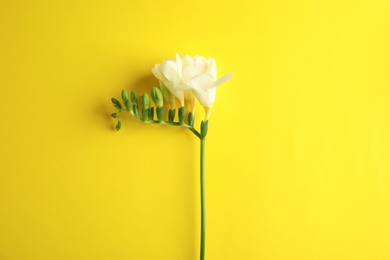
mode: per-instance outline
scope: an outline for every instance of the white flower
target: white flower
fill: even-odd
[[[193,94],[195,96],[204,108],[206,113],[205,120],[209,118],[212,106],[215,101],[216,95],[216,87],[227,81],[232,77],[232,73],[229,73],[217,80],[216,75],[216,64],[215,60],[211,58],[207,59],[197,55],[193,58],[187,55],[181,57],[176,53],[176,61],[172,59],[165,59],[162,64],[156,64],[152,71],[153,74],[159,79],[161,88],[165,98],[174,106],[174,97],[176,97],[180,100],[181,106],[184,106],[184,98],[190,102],[192,112],[194,111],[195,105]],[[164,93],[166,89],[169,93]],[[173,96],[173,103],[172,100],[172,94]]]
[[[184,107],[184,93],[182,87],[179,87],[182,81],[181,79],[182,75],[182,66],[180,56],[176,61],[170,58],[164,60],[162,64],[157,64],[152,68],[152,72],[157,79],[159,80],[161,89],[165,99],[169,102],[172,108],[176,107],[175,106],[175,97],[180,100],[180,105]]]

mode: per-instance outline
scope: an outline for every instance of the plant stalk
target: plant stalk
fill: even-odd
[[[205,194],[205,141],[205,137],[201,137],[203,138],[200,138],[200,185],[201,205],[201,230],[200,251],[200,260],[204,260],[205,258],[205,247],[206,215]]]

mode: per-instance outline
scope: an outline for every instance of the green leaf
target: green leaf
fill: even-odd
[[[112,112],[111,117],[116,118],[119,116],[119,113],[113,113]]]
[[[121,121],[118,120],[117,124],[116,125],[116,131],[119,131],[121,128]]]
[[[157,108],[157,117],[159,122],[161,123],[164,119],[164,107],[159,107],[161,108]]]
[[[111,100],[114,106],[118,109],[122,109],[122,107],[120,103],[117,99],[113,98]]]
[[[200,126],[201,132],[201,138],[205,138],[207,134],[208,130],[208,120],[204,121],[202,121],[201,124],[201,128]]]
[[[189,112],[188,117],[188,125],[193,126],[194,124],[194,114],[191,112]]]
[[[179,122],[180,124],[184,124],[185,116],[185,112],[184,107],[180,107],[178,111]]]

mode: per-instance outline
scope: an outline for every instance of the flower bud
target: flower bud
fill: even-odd
[[[157,111],[157,117],[159,122],[161,123],[163,121],[164,117],[164,107],[158,107],[156,113]]]
[[[121,128],[121,121],[118,120],[117,124],[116,125],[116,131],[119,131]]]
[[[138,100],[137,96],[133,90],[131,93],[131,100],[133,104],[134,105],[138,105]]]
[[[128,111],[129,110],[130,112],[131,106],[129,101],[129,97],[127,91],[123,89],[121,94],[123,102],[125,105]]]
[[[149,109],[143,109],[142,112],[142,119],[143,121],[147,121],[149,117]]]
[[[168,113],[168,120],[169,122],[173,122],[175,117],[175,109],[170,109]]]
[[[180,124],[184,124],[185,114],[185,112],[184,107],[180,107],[178,111],[179,122]]]
[[[152,87],[151,94],[153,101],[156,105],[158,107],[162,107],[163,105],[163,96],[161,90],[156,87]]]
[[[138,115],[138,105],[134,104],[133,105],[133,111],[135,115]]]
[[[154,107],[151,107],[149,110],[149,119],[152,120],[153,120],[154,116]]]
[[[193,126],[194,124],[194,114],[191,112],[189,112],[188,117],[188,125]]]
[[[150,107],[150,103],[149,96],[145,93],[141,98],[143,109],[148,109]]]
[[[208,120],[204,121],[202,121],[201,124],[200,130],[201,138],[205,138],[207,134],[208,128]]]
[[[125,104],[126,100],[128,100],[128,94],[126,90],[124,89],[123,89],[121,94],[123,102],[124,102]]]
[[[122,109],[122,107],[120,103],[117,99],[113,98],[111,100],[114,106],[118,109]]]
[[[113,113],[112,112],[111,117],[116,118],[119,116],[119,113]]]

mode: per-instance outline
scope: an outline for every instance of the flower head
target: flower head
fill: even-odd
[[[216,95],[216,87],[227,81],[232,77],[232,73],[229,73],[217,80],[216,73],[216,64],[215,60],[211,58],[207,59],[197,55],[193,57],[186,55],[180,56],[176,53],[176,61],[172,59],[165,59],[162,64],[156,64],[152,71],[153,74],[159,79],[161,88],[165,98],[174,106],[174,101],[175,97],[179,99],[182,107],[184,104],[184,99],[190,102],[192,113],[195,107],[194,96],[195,96],[204,108],[206,113],[205,117],[206,121],[209,118],[212,106],[215,101]]]
[[[171,107],[175,107],[175,98],[178,98],[181,106],[184,106],[184,94],[182,89],[179,85],[181,84],[182,64],[180,59],[174,60],[169,58],[164,60],[162,64],[157,64],[152,68],[152,72],[155,77],[159,80],[161,89],[165,99],[170,103]]]

